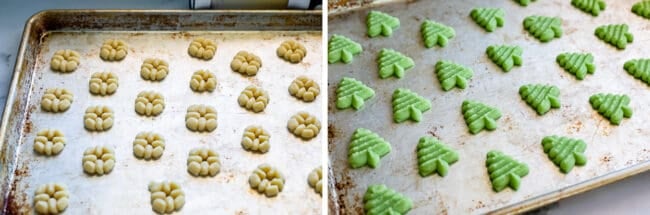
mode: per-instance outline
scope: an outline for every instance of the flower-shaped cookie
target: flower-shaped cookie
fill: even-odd
[[[188,47],[188,52],[190,56],[205,60],[209,60],[212,59],[215,54],[217,47],[217,46],[214,41],[208,39],[202,38],[195,38],[190,44],[189,49]]]
[[[34,145],[33,147],[36,152],[40,154],[50,156],[59,154],[63,150],[66,143],[66,140],[63,133],[61,131],[54,129],[45,129],[38,132],[36,137],[34,140]]]
[[[157,159],[161,157],[164,151],[165,145],[165,141],[163,137],[156,133],[150,132],[139,132],[136,136],[133,142],[133,152],[136,157],[142,159],[150,160],[151,159]]]
[[[119,61],[123,59],[124,59],[128,52],[128,46],[124,41],[115,39],[110,39],[105,41],[100,50],[100,58],[106,61]]]
[[[241,143],[244,149],[251,151],[263,153],[267,152],[270,148],[269,138],[270,140],[270,134],[260,126],[250,126],[245,129],[242,139]]]
[[[315,117],[306,112],[301,111],[291,117],[289,121],[287,126],[290,132],[294,134],[295,136],[300,137],[304,139],[309,139],[313,138],[317,136],[321,128],[321,124],[319,120]]]
[[[44,95],[42,96],[41,103],[41,109],[45,111],[57,113],[58,112],[63,112],[67,110],[70,106],[73,101],[73,94],[66,89],[60,88],[52,88],[46,90]]]
[[[305,57],[307,52],[306,51],[305,47],[301,44],[293,40],[286,40],[288,41],[284,41],[276,51],[278,56],[292,63],[297,63],[301,62],[304,57]]]
[[[311,187],[315,189],[316,192],[320,194],[322,191],[322,167],[317,167],[309,173],[308,178],[308,183]]]
[[[118,79],[117,75],[111,72],[96,72],[98,73],[93,73],[89,82],[89,89],[92,94],[104,96],[113,94],[116,90],[118,86]]]
[[[144,91],[139,93],[135,101],[135,110],[138,114],[148,116],[156,116],[160,114],[164,109],[165,105],[164,101],[164,97],[160,94],[156,92],[150,91]]]
[[[208,91],[212,92],[216,87],[217,81],[214,74],[206,70],[197,70],[192,76],[190,82],[190,87],[193,91],[198,92],[203,92]]]
[[[141,64],[141,69],[140,74],[143,79],[153,81],[160,81],[164,79],[167,75],[169,72],[168,64],[166,61],[159,59],[154,59],[148,58],[150,59],[145,59],[142,65]]]
[[[68,207],[69,201],[69,194],[66,187],[62,184],[54,183],[41,185],[37,188],[34,195],[34,208],[37,214],[57,214],[61,213]]]
[[[84,152],[82,162],[83,168],[85,173],[92,175],[101,175],[110,173],[113,168],[115,164],[115,155],[114,151],[112,147],[104,146],[88,147]]]
[[[187,168],[188,172],[194,176],[215,176],[220,170],[221,163],[220,162],[218,153],[211,149],[207,148],[195,148],[190,151],[188,156],[187,163]]]
[[[151,199],[152,209],[156,212],[161,214],[166,213],[171,213],[182,208],[185,202],[185,196],[180,185],[175,182],[170,182],[165,181],[161,182],[151,182],[148,187],[151,194]]]
[[[84,125],[87,130],[94,131],[103,131],[107,130],[111,128],[113,124],[113,111],[109,107],[105,106],[92,106],[87,108],[84,115]]]
[[[254,170],[252,174],[249,178],[249,183],[251,188],[255,189],[260,193],[264,193],[267,197],[271,197],[275,196],[282,191],[284,186],[285,180],[283,176],[276,168],[272,167],[268,164],[261,164]]]
[[[269,97],[267,92],[261,88],[253,85],[250,85],[244,89],[238,98],[238,102],[240,106],[254,112],[260,112],[264,110],[267,105],[269,101]]]
[[[78,52],[71,50],[60,50],[55,52],[51,59],[50,64],[52,70],[60,72],[67,73],[75,71],[80,63],[80,56]]]
[[[310,79],[305,76],[299,76],[292,82],[288,89],[291,95],[306,102],[310,102],[314,100],[318,96],[320,92],[320,88],[318,84],[314,81]]]
[[[188,109],[185,117],[186,123],[187,128],[193,131],[201,132],[205,131],[210,132],[217,128],[217,112],[213,107],[205,105],[191,105]]]
[[[247,75],[252,76],[256,74],[262,65],[262,62],[260,58],[252,53],[250,53],[245,51],[241,51],[236,54],[231,63],[231,69],[236,72]]]

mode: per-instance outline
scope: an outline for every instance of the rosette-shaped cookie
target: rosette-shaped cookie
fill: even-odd
[[[67,89],[59,88],[52,88],[46,90],[44,95],[42,96],[41,103],[41,109],[48,112],[54,112],[54,113],[67,111],[73,101],[73,96],[72,92],[68,91]]]
[[[92,94],[104,96],[113,94],[116,90],[118,86],[118,79],[117,75],[111,72],[99,72],[93,74],[89,82],[89,89]]]
[[[196,38],[191,42],[189,47],[188,50],[189,55],[193,57],[205,60],[209,60],[212,59],[215,54],[217,47],[217,46],[214,41],[204,38]]]
[[[167,213],[171,213],[175,211],[180,210],[183,206],[185,202],[185,196],[180,185],[175,182],[170,182],[165,181],[161,182],[151,182],[148,187],[151,194],[151,199],[152,209],[156,212],[162,214]]]
[[[278,56],[289,62],[294,63],[298,63],[302,61],[302,60],[306,55],[306,50],[304,46],[298,42],[293,40],[286,40],[288,41],[284,41],[276,51]]]
[[[260,58],[252,53],[244,51],[239,51],[235,56],[232,61],[230,65],[232,70],[239,73],[247,75],[252,76],[256,75],[262,65],[262,62]]]
[[[294,134],[295,136],[300,137],[304,139],[309,139],[313,138],[317,136],[321,128],[321,124],[319,120],[315,117],[306,112],[301,111],[291,117],[289,121],[287,126],[290,132]]]
[[[219,155],[213,149],[205,148],[195,148],[190,151],[188,156],[187,163],[187,168],[188,172],[194,176],[215,176],[220,170],[221,162],[220,164]]]
[[[322,191],[322,167],[316,167],[308,176],[308,183],[316,192],[320,194]]]
[[[216,87],[217,81],[215,76],[214,73],[210,72],[206,70],[198,70],[193,74],[191,79],[190,82],[190,87],[193,91],[198,92],[203,92],[207,91],[212,92]]]
[[[150,160],[151,159],[157,159],[161,157],[164,151],[165,145],[165,141],[163,137],[156,133],[150,132],[139,132],[136,136],[133,142],[133,152],[136,157],[142,159]]]
[[[82,162],[83,168],[85,173],[92,175],[98,175],[100,176],[111,172],[115,164],[115,155],[114,151],[112,147],[104,146],[88,147],[84,152]]]
[[[128,46],[124,41],[115,39],[110,39],[105,41],[100,50],[100,58],[106,61],[119,61],[123,59],[124,59],[128,52]]]
[[[254,170],[252,174],[249,178],[249,183],[252,189],[256,190],[260,193],[264,193],[267,197],[271,197],[275,196],[281,192],[284,186],[285,180],[281,172],[279,172],[276,168],[272,167],[268,164],[261,164]]]
[[[291,95],[306,102],[310,102],[314,100],[318,96],[320,92],[320,88],[318,84],[314,81],[310,79],[305,76],[299,76],[293,81],[289,87],[289,91]]]
[[[84,115],[84,125],[87,130],[94,131],[104,131],[109,129],[112,127],[114,119],[113,118],[113,110],[106,106],[92,106],[87,108]]]
[[[217,114],[216,110],[212,107],[205,105],[193,105],[188,108],[185,119],[187,128],[193,131],[201,132],[205,131],[210,132],[217,128]]]
[[[135,101],[135,110],[138,114],[148,116],[156,116],[160,114],[164,109],[165,105],[164,101],[164,97],[160,94],[156,92],[150,91],[144,91],[139,93]]]
[[[57,214],[61,213],[68,207],[69,201],[69,194],[66,187],[64,185],[55,183],[41,185],[37,188],[34,195],[34,208],[37,214]]]
[[[54,129],[45,129],[38,132],[34,140],[34,144],[33,148],[37,153],[48,156],[60,154],[59,153],[63,150],[66,143],[66,140],[63,133],[61,131]]]
[[[261,88],[253,85],[250,85],[244,89],[238,98],[238,102],[240,106],[254,112],[260,112],[264,110],[270,100],[267,92]]]
[[[249,151],[264,153],[270,149],[270,145],[269,141],[270,137],[270,134],[260,126],[250,126],[245,129],[242,139],[241,143],[243,148]]]
[[[154,59],[148,58],[150,59],[145,59],[142,65],[141,64],[141,69],[140,74],[143,79],[153,81],[160,81],[164,79],[167,75],[169,72],[169,67],[167,62],[163,60],[159,59]]]
[[[60,72],[67,73],[75,71],[80,63],[80,56],[78,52],[71,50],[60,50],[55,52],[51,59],[50,64],[52,70]]]

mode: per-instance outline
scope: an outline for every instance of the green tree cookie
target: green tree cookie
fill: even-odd
[[[404,75],[406,70],[410,69],[415,65],[413,60],[405,55],[394,50],[390,49],[382,49],[379,54],[377,59],[379,70],[379,74],[382,79],[389,78],[387,77],[394,76],[401,79]]]
[[[640,1],[634,4],[631,10],[634,13],[638,15],[647,19],[650,19],[650,0],[643,0],[645,1]]]
[[[393,116],[395,122],[398,123],[411,119],[416,122],[420,122],[422,118],[422,113],[430,109],[431,105],[430,101],[407,89],[399,88],[394,91],[392,98]]]
[[[425,47],[430,48],[437,44],[441,47],[445,47],[448,42],[448,40],[454,37],[455,33],[454,29],[450,27],[434,21],[429,20],[425,20],[421,26],[421,31],[425,46]]]
[[[484,28],[486,31],[490,32],[494,31],[498,27],[502,27],[504,24],[504,18],[505,14],[503,10],[499,8],[474,8],[470,14],[471,18],[480,26]]]
[[[364,206],[364,210],[366,215],[401,215],[405,214],[412,208],[413,204],[412,200],[393,190],[388,188],[384,185],[370,185],[367,190],[363,198]]]
[[[537,1],[535,0],[513,0],[523,6],[526,6],[530,3],[534,1]]]
[[[600,93],[591,96],[589,101],[593,109],[603,116],[609,119],[610,123],[615,125],[619,125],[623,118],[630,118],[632,115],[632,110],[629,106],[630,99],[627,95],[623,95],[609,94]]]
[[[380,159],[391,151],[391,147],[390,144],[378,135],[367,129],[361,128],[355,130],[352,139],[349,145],[348,158],[349,165],[353,168],[359,168],[367,165],[372,168],[376,168],[380,164]]]
[[[598,16],[600,12],[604,10],[606,7],[605,1],[601,0],[572,0],[571,3],[573,6],[583,11],[584,12],[589,13],[594,16]]]
[[[457,152],[441,142],[441,141],[434,137],[421,137],[417,146],[417,153],[419,174],[423,177],[436,173],[443,177],[447,175],[448,171],[450,165],[458,161],[459,157]]]
[[[532,84],[528,84],[520,87],[519,92],[522,99],[530,106],[537,111],[538,115],[543,115],[548,112],[552,108],[560,108],[560,102],[559,97],[560,91],[558,87],[550,85]]]
[[[542,42],[547,42],[554,38],[559,38],[562,34],[561,24],[562,22],[560,18],[556,17],[534,16],[529,16],[524,19],[523,25],[525,29],[536,38]]]
[[[634,38],[632,34],[627,31],[629,27],[625,24],[613,24],[611,25],[605,25],[598,27],[595,31],[595,35],[600,39],[610,44],[615,46],[619,49],[625,49],[628,43],[632,43]]]
[[[461,89],[465,89],[467,85],[468,80],[473,76],[473,72],[470,68],[448,61],[443,60],[436,63],[435,68],[436,74],[443,90],[447,91],[451,89],[456,86]]]
[[[583,80],[586,74],[593,74],[595,71],[595,66],[593,62],[593,56],[589,53],[563,53],[558,55],[556,59],[557,63],[566,71],[574,75],[579,80]]]
[[[529,173],[529,169],[527,164],[520,162],[501,152],[495,150],[488,152],[486,161],[486,165],[488,170],[489,177],[492,183],[493,191],[499,192],[507,187],[511,187],[515,192],[520,186],[521,182],[521,178],[525,176]]]
[[[491,60],[496,64],[502,68],[505,72],[509,72],[514,66],[520,66],[522,63],[522,59],[521,55],[523,54],[523,50],[518,46],[496,45],[492,45],[487,48],[486,53]]]
[[[633,59],[635,60],[631,60],[627,61],[624,65],[624,68],[628,73],[636,78],[641,80],[647,84],[650,85],[650,59]]]
[[[361,82],[357,80],[352,78],[344,77],[339,83],[336,92],[337,96],[336,101],[336,107],[339,109],[344,109],[352,107],[356,110],[362,109],[366,100],[372,98],[375,94],[374,90],[368,87]]]
[[[478,133],[484,129],[490,130],[495,130],[497,126],[496,122],[501,116],[501,112],[497,109],[478,102],[469,100],[465,100],[462,104],[462,112],[463,116],[471,134],[475,134]]]
[[[392,35],[393,30],[397,29],[400,25],[400,21],[395,17],[389,15],[385,13],[377,11],[370,11],[367,16],[367,21],[366,19],[367,27],[367,32],[369,37],[375,37],[381,35],[388,37]]]
[[[581,166],[586,165],[587,159],[584,153],[587,146],[585,142],[579,139],[574,139],[563,137],[553,135],[553,136],[544,137],[541,143],[544,151],[548,156],[548,157],[554,164],[558,166],[563,173],[569,173],[575,165]]]
[[[343,36],[334,34],[330,38],[328,42],[328,63],[333,64],[331,63],[341,62],[348,63],[352,62],[354,55],[357,55],[363,51],[362,46],[358,43],[355,42],[350,39]]]

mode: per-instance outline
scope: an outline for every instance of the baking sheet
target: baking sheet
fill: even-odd
[[[304,141],[292,135],[286,128],[287,121],[294,113],[304,110],[322,119],[320,114],[326,98],[321,96],[309,104],[300,101],[288,94],[288,86],[300,74],[320,82],[322,75],[322,40],[319,22],[306,25],[299,23],[317,19],[318,13],[267,12],[207,13],[177,12],[166,13],[177,17],[178,23],[131,23],[129,15],[124,15],[124,29],[129,29],[131,24],[136,31],[99,31],[91,27],[62,30],[47,30],[31,32],[41,34],[32,49],[26,51],[16,75],[20,84],[14,85],[12,91],[14,105],[3,123],[3,160],[8,169],[2,172],[4,213],[31,213],[33,192],[40,184],[54,182],[66,184],[71,195],[67,214],[153,214],[147,185],[150,181],[173,180],[180,183],[185,193],[186,203],[179,213],[250,214],[259,214],[271,211],[285,211],[289,214],[315,214],[321,212],[321,198],[307,183],[307,175],[315,168],[321,165],[321,141],[326,135],[322,133],[312,140]],[[249,188],[248,179],[252,171],[261,163],[268,163],[278,168],[286,176],[285,188],[277,197],[268,198]],[[85,174],[80,163],[85,148],[102,144],[115,147],[116,165],[110,174],[99,177]],[[220,154],[221,172],[214,177],[194,177],[187,172],[186,161],[188,152],[195,147],[211,147]],[[210,133],[195,133],[186,128],[184,119],[187,107],[193,104],[206,104],[215,107],[218,113],[218,128]],[[162,134],[166,141],[165,151],[160,159],[152,161],[140,160],[134,157],[131,144],[138,132],[151,131]],[[67,137],[67,144],[59,155],[51,157],[39,156],[32,149],[35,133],[46,128],[60,129]],[[54,114],[40,111],[40,99],[46,88],[65,87],[74,93],[74,101],[70,109],[63,113]],[[110,130],[103,132],[88,132],[83,127],[83,114],[86,108],[93,105],[107,105],[113,109],[115,123]],[[244,128],[254,124],[263,126],[271,135],[271,150],[265,154],[256,154],[244,150],[240,144]],[[269,92],[270,102],[263,113],[252,113],[239,106],[236,99],[243,89],[250,84],[258,85]],[[133,109],[138,92],[152,90],[161,93],[165,99],[165,110],[157,117],[138,116]],[[88,80],[93,72],[111,71],[117,74],[120,86],[112,96],[92,96],[88,91]],[[82,55],[80,66],[74,73],[65,74],[52,72],[49,67],[50,58],[58,49],[74,49]],[[255,77],[244,76],[230,70],[230,61],[239,50],[251,51],[262,59],[263,65]],[[143,81],[138,71],[145,58],[159,58],[168,61],[170,72],[162,82]],[[129,46],[129,53],[122,62],[103,62],[98,55],[103,40],[111,38],[123,39]],[[277,57],[275,50],[286,39],[294,39],[304,44],[308,52],[301,64],[291,64]],[[219,45],[215,56],[210,62],[192,58],[186,52],[191,40],[199,36],[213,40]],[[192,73],[200,69],[207,69],[216,75],[218,86],[213,93],[195,93],[188,87]],[[95,21],[120,14],[98,14],[94,11],[81,14],[80,23],[86,19]],[[130,12],[133,16],[146,20],[158,15],[152,12]],[[196,31],[204,20],[227,20],[222,22],[212,21],[205,31]],[[229,19],[241,19],[241,23],[224,28]],[[279,26],[282,17],[293,17],[294,23],[286,22]],[[106,26],[120,26],[112,21],[106,18]],[[255,13],[259,13],[257,24],[246,23],[255,20]],[[31,27],[36,28],[43,23],[31,22]],[[75,26],[59,24],[63,29]],[[171,31],[147,31],[150,29],[159,29]],[[51,20],[38,20],[47,23]]]
[[[456,1],[402,1],[355,9],[343,13],[329,14],[329,34],[342,34],[360,43],[365,50],[350,64],[330,64],[328,80],[329,90],[329,145],[331,173],[330,214],[363,214],[362,198],[369,184],[384,184],[411,198],[414,204],[411,214],[471,214],[520,212],[636,174],[650,168],[649,129],[646,122],[650,119],[650,113],[644,110],[650,105],[650,88],[644,83],[627,74],[623,69],[624,62],[631,59],[650,57],[648,46],[650,22],[630,12],[630,8],[636,1],[631,0],[608,2],[607,9],[596,18],[575,8],[567,1],[554,0],[533,2],[527,8],[508,0],[493,0],[479,1],[460,0]],[[377,133],[391,143],[393,150],[381,160],[381,165],[374,170],[369,168],[351,169],[347,163],[347,148],[354,130],[360,127],[367,128]],[[416,147],[418,139],[423,136],[435,136],[459,152],[460,160],[451,166],[448,175],[443,178],[436,175],[423,178],[417,174]],[[499,150],[529,165],[530,173],[523,179],[519,191],[505,190],[498,193],[493,192],[485,166],[485,156],[489,150]],[[565,175],[548,159],[541,146],[541,139],[549,134],[584,139],[588,145],[586,153],[589,162]],[[424,113],[422,122],[394,124],[392,117],[391,97],[394,90],[400,87],[411,89],[432,102],[432,109]],[[503,114],[495,131],[470,135],[463,119],[460,106],[465,99],[473,99],[498,108]],[[630,95],[634,115],[616,127],[592,109],[588,101],[589,96],[600,92]],[[554,84],[561,89],[561,108],[552,110],[544,116],[539,116],[518,95],[519,86],[530,83]],[[338,110],[335,106],[335,88],[342,77],[352,77],[365,83],[376,91],[375,97],[367,101],[363,110]],[[450,60],[472,68],[475,73],[465,90],[455,89],[444,93],[434,73],[434,64],[440,60]],[[382,48],[392,48],[414,59],[416,66],[407,72],[403,79],[379,79],[375,57]],[[547,43],[541,43],[522,28],[522,21],[528,15],[560,16],[564,35]],[[555,63],[556,55],[564,52],[590,52],[595,56],[596,72],[579,82]],[[487,58],[485,50],[491,44],[520,45],[523,49],[523,65],[505,73]],[[370,9],[386,12],[399,18],[402,24],[390,38],[381,37],[369,39],[366,35],[365,16]],[[453,27],[457,34],[446,47],[426,49],[421,39],[420,25],[427,18]],[[635,40],[624,50],[618,50],[594,36],[594,29],[600,25],[627,23]],[[489,34],[468,16],[474,7],[497,7],[505,10],[505,25]]]

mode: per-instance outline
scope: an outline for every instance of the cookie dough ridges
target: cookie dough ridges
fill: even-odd
[[[169,67],[167,62],[163,60],[159,59],[155,59],[149,58],[144,60],[143,64],[141,65],[141,69],[140,73],[141,77],[145,80],[156,81],[161,81],[166,77],[169,72]]]
[[[476,8],[471,11],[470,15],[475,22],[489,32],[495,31],[497,27],[502,27],[504,24],[504,18],[505,14],[503,10],[499,8]]]
[[[48,156],[56,155],[60,153],[64,149],[66,142],[64,135],[61,131],[54,129],[45,129],[38,132],[35,137],[34,142],[33,148],[37,153]]]
[[[346,37],[339,35],[334,34],[330,38],[328,42],[328,63],[330,64],[340,62],[346,63],[347,64],[352,62],[354,55],[360,54],[363,50],[362,46],[358,43]]]
[[[415,65],[414,61],[409,57],[403,54],[391,49],[382,49],[378,55],[377,60],[379,71],[379,76],[383,79],[387,78],[391,76],[394,76],[398,78],[402,78],[407,70],[411,68]]]
[[[209,60],[213,58],[217,49],[217,46],[215,42],[211,40],[204,38],[201,37],[194,39],[190,44],[188,48],[188,52],[190,56],[204,60]]]
[[[75,71],[80,63],[80,57],[79,53],[73,50],[60,50],[55,52],[50,61],[50,66],[52,70],[60,72],[67,73]]]
[[[157,159],[161,157],[164,151],[165,145],[165,140],[160,134],[152,132],[139,132],[136,136],[133,142],[133,152],[136,158],[149,160],[152,159]]]
[[[397,29],[400,25],[400,21],[395,17],[389,15],[385,13],[377,11],[370,11],[367,16],[366,20],[367,28],[367,33],[369,37],[375,37],[380,35],[388,37],[392,35],[393,30]]]
[[[234,57],[230,65],[232,70],[236,72],[250,76],[256,75],[262,65],[261,59],[255,54],[244,51],[239,51]]]
[[[634,13],[638,15],[647,19],[650,19],[650,1],[648,0],[642,0],[644,1],[640,1],[634,4],[631,10]]]
[[[593,95],[589,98],[590,105],[591,104],[593,109],[606,118],[614,125],[619,125],[623,118],[630,118],[633,112],[630,106],[629,108],[630,98],[626,95],[608,94],[601,93]]]
[[[558,166],[563,173],[569,173],[575,165],[581,166],[586,165],[587,159],[584,153],[587,146],[585,142],[579,139],[574,139],[563,137],[553,135],[553,136],[544,137],[541,143],[544,151],[548,156],[548,157],[554,164]]]
[[[89,89],[92,94],[102,96],[111,95],[115,92],[118,87],[118,78],[116,74],[111,72],[96,72],[98,73],[93,73],[89,82]]]
[[[429,20],[425,20],[421,25],[421,32],[425,46],[425,47],[430,48],[437,45],[444,48],[447,44],[449,39],[455,37],[455,32],[453,28],[437,22]]]
[[[244,149],[250,151],[256,152],[265,153],[270,149],[270,134],[264,129],[260,126],[249,126],[244,131],[241,144]]]
[[[139,93],[135,101],[135,110],[138,114],[146,116],[157,116],[163,111],[165,106],[164,97],[160,94],[156,92],[150,91],[144,91]]]
[[[265,108],[268,104],[270,99],[267,92],[261,88],[254,85],[250,85],[243,90],[238,98],[238,102],[240,106],[248,110],[252,111],[256,113],[264,111]]]
[[[169,213],[179,210],[184,206],[185,200],[185,196],[183,191],[181,187],[178,183],[171,181],[164,181],[160,182],[152,182],[147,186],[151,194],[150,197],[152,208],[155,212],[162,214]]]
[[[457,152],[441,142],[441,141],[434,137],[422,137],[419,141],[417,148],[418,167],[419,173],[423,178],[430,175],[436,173],[443,177],[447,175],[448,171],[450,165],[458,161],[459,157]]]
[[[593,56],[589,53],[563,53],[557,56],[556,60],[561,67],[566,71],[576,76],[577,80],[583,80],[586,74],[593,74],[595,71],[595,65],[593,62]]]
[[[288,122],[287,127],[291,133],[298,137],[308,140],[313,138],[317,136],[321,128],[321,124],[319,120],[314,116],[306,112],[301,111],[291,117]]]
[[[442,60],[437,62],[435,66],[436,75],[440,83],[443,90],[448,91],[452,89],[453,87],[457,87],[461,89],[465,89],[467,85],[468,80],[473,77],[473,71],[469,68],[459,64],[449,61]]]
[[[204,92],[208,91],[211,92],[215,89],[217,84],[217,80],[214,74],[215,73],[210,72],[206,70],[199,70],[195,72],[194,72],[191,78],[190,83],[190,87],[193,91],[198,92]]]
[[[295,97],[303,101],[308,102],[314,101],[320,93],[320,88],[318,84],[313,80],[305,76],[299,76],[292,82],[288,89],[290,94]]]
[[[410,119],[416,122],[420,122],[422,119],[422,113],[429,110],[431,107],[430,101],[423,97],[407,89],[403,88],[399,88],[394,91],[392,97],[393,117],[395,122],[398,123],[403,122]]]
[[[322,167],[317,167],[309,173],[308,178],[308,183],[317,193],[321,194],[323,185],[322,184]]]
[[[125,58],[128,52],[128,46],[124,41],[115,39],[109,39],[104,42],[100,50],[100,58],[106,61],[120,61]]]
[[[69,90],[62,88],[51,88],[46,90],[41,100],[41,109],[45,111],[54,113],[63,112],[69,109],[73,100],[73,94]]]
[[[561,27],[562,21],[559,17],[534,16],[529,16],[525,18],[523,23],[524,27],[529,33],[542,42],[547,42],[552,39],[561,37],[563,32]]]
[[[520,162],[505,154],[499,151],[494,151],[494,150],[487,153],[486,165],[488,170],[489,177],[492,183],[493,191],[499,192],[507,187],[511,187],[515,192],[520,186],[521,182],[521,178],[525,176],[529,173],[529,169],[527,164]]]
[[[84,126],[87,130],[92,131],[104,131],[108,130],[112,127],[114,119],[113,112],[109,107],[105,106],[91,106],[86,109],[84,116]]]
[[[285,41],[278,47],[276,51],[277,55],[285,60],[290,62],[293,63],[297,63],[301,62],[306,55],[307,53],[306,48],[300,43],[296,41],[292,40],[289,40]]]
[[[537,1],[535,0],[513,0],[523,6],[526,6],[532,2]]]
[[[345,109],[351,107],[357,110],[363,108],[365,101],[373,97],[375,94],[374,90],[370,88],[361,82],[353,78],[344,77],[339,83],[336,92],[336,107],[339,109]]]
[[[59,214],[64,212],[68,206],[69,202],[69,193],[65,185],[57,183],[51,183],[40,185],[35,191],[33,199],[34,203],[34,208],[37,214]]]
[[[391,151],[391,145],[385,140],[375,133],[367,129],[359,128],[355,130],[348,148],[348,162],[352,168],[359,168],[367,165],[372,168],[376,168],[380,163],[380,159]]]
[[[211,132],[217,128],[217,111],[213,107],[205,105],[192,105],[188,107],[185,119],[186,123],[186,127],[192,131],[201,132]]]
[[[85,150],[83,155],[82,164],[84,170],[87,174],[100,176],[111,172],[115,164],[115,155],[113,147],[103,146],[97,146],[95,147],[90,147]]]
[[[495,130],[497,126],[496,122],[501,116],[501,112],[497,109],[493,107],[474,101],[470,100],[465,100],[462,104],[462,108],[461,106],[463,116],[471,134],[476,134],[485,129],[490,130]]]
[[[649,85],[650,85],[650,59],[633,59],[635,60],[630,60],[626,62],[625,61],[624,68],[627,72],[627,73]]]
[[[597,37],[605,42],[617,47],[619,49],[625,49],[628,43],[632,43],[634,38],[632,34],[628,31],[629,29],[628,25],[624,24],[612,24],[610,25],[604,25],[597,28],[596,27],[595,34]]]
[[[367,215],[380,215],[389,214],[402,215],[407,214],[412,207],[413,203],[411,199],[389,188],[384,185],[370,185],[367,190],[363,197],[364,206],[364,210]]]
[[[559,99],[560,91],[558,87],[550,85],[534,84],[528,84],[520,87],[519,89],[519,93],[522,99],[529,105],[536,110],[539,115],[543,115],[548,112],[552,108],[560,108],[560,101]]]
[[[249,184],[251,188],[256,190],[260,193],[264,193],[268,197],[273,197],[278,195],[282,191],[284,186],[285,180],[281,172],[268,164],[261,164],[255,169],[249,178]]]
[[[219,154],[213,150],[208,148],[193,148],[189,153],[187,160],[187,168],[188,172],[194,176],[215,176],[220,170],[221,164],[219,158]]]
[[[571,3],[573,6],[583,11],[584,12],[589,13],[594,16],[598,16],[600,12],[604,10],[606,7],[605,1],[601,0],[572,0]]]
[[[487,48],[486,53],[491,60],[496,64],[504,70],[502,71],[508,72],[515,66],[522,66],[522,57],[523,51],[520,46],[497,45],[492,45]]]

